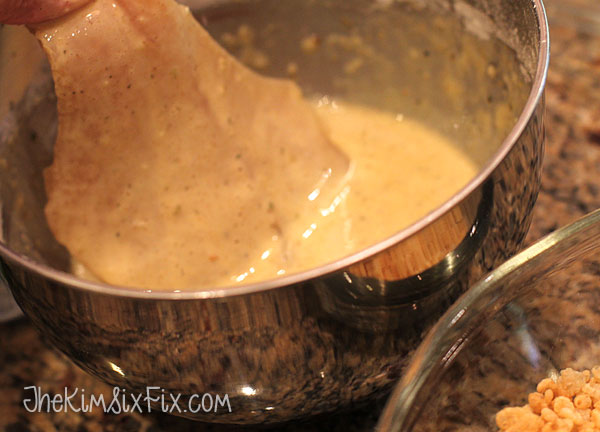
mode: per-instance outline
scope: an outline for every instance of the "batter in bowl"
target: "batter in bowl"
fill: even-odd
[[[445,138],[409,120],[375,110],[322,100],[316,114],[291,82],[263,78],[242,67],[210,38],[185,8],[171,1],[97,0],[62,18],[35,26],[35,32],[50,58],[58,101],[59,129],[53,165],[45,172],[48,201],[46,215],[53,234],[94,277],[108,283],[156,290],[199,289],[269,279],[329,262],[381,240],[428,213],[466,183],[476,173],[476,167]]]

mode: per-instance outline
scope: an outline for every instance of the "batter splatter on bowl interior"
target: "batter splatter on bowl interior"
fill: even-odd
[[[194,290],[264,280],[312,268],[359,250],[388,237],[441,204],[474,176],[478,167],[444,136],[404,117],[323,98],[311,108],[293,82],[261,77],[238,63],[216,44],[185,8],[169,0],[157,0],[150,3],[137,0],[97,1],[59,20],[38,26],[35,31],[50,60],[58,99],[59,129],[53,164],[45,173],[48,202],[45,212],[52,232],[79,264],[96,279],[112,284],[159,290]]]

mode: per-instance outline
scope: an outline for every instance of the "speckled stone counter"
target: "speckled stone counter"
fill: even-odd
[[[546,0],[551,27],[552,58],[547,88],[547,146],[542,188],[534,213],[533,224],[527,240],[530,243],[561,226],[600,206],[600,6],[596,0]],[[87,394],[105,394],[110,401],[111,388],[82,372],[68,360],[51,348],[25,318],[0,325],[0,430],[13,432],[20,431],[207,431],[222,432],[238,430],[243,428],[204,425],[161,414],[104,414],[97,410],[87,413],[30,413],[23,408],[24,387],[39,386],[46,392],[64,392],[64,387],[85,389]],[[342,413],[320,417],[307,422],[275,427],[274,430],[294,431],[342,431],[347,432],[372,430],[384,402],[377,401]]]

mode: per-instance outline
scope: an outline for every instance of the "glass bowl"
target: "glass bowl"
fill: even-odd
[[[579,370],[590,369],[600,363],[600,209],[551,234],[506,262],[465,293],[437,323],[417,350],[406,373],[389,400],[378,425],[378,431],[498,431],[494,415],[505,406],[525,406],[529,393],[536,391],[536,384],[546,377],[555,378],[559,371],[568,368]]]

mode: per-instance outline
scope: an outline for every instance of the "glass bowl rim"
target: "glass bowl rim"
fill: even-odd
[[[600,208],[549,234],[514,256],[489,273],[485,277],[470,288],[449,308],[430,330],[413,355],[402,377],[389,398],[376,427],[377,432],[401,431],[411,412],[416,398],[434,372],[449,365],[470,339],[470,333],[462,333],[457,338],[458,327],[472,329],[470,323],[481,322],[477,319],[491,309],[498,310],[511,300],[502,296],[505,279],[515,272],[526,266],[542,262],[546,256],[577,238],[592,235],[591,240],[600,240]],[[489,299],[484,310],[473,308],[474,304],[483,299]]]

